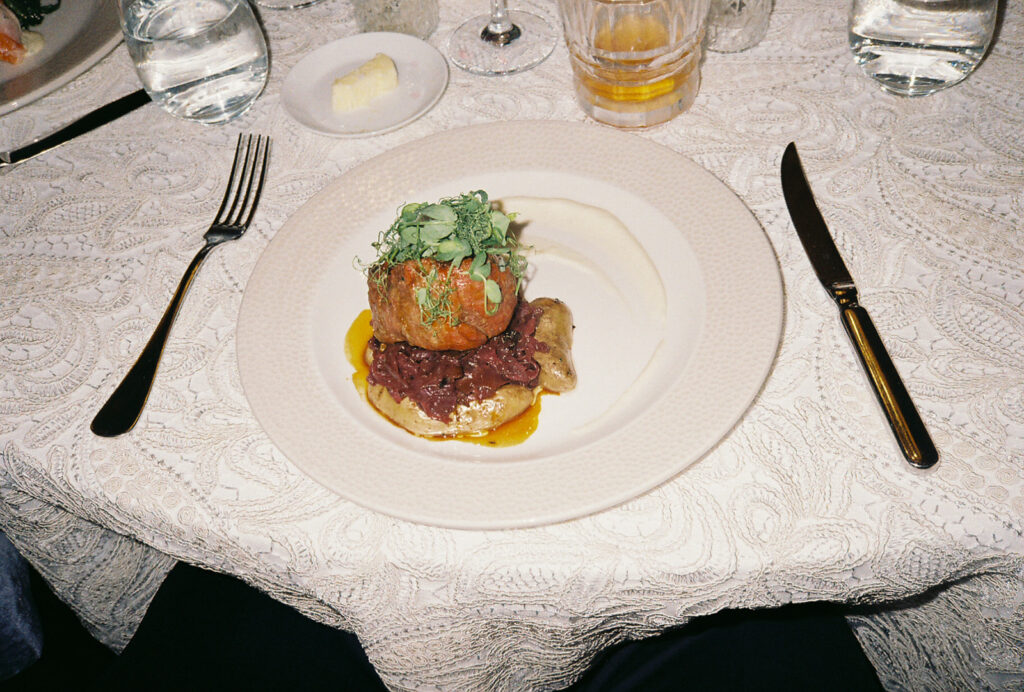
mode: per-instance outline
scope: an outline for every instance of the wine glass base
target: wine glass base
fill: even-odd
[[[317,4],[323,0],[253,0],[253,4],[261,8],[276,10],[285,10],[298,9],[311,6]]]
[[[519,29],[520,35],[506,43],[486,41],[482,36],[490,21],[489,15],[478,15],[466,21],[451,34],[448,43],[448,55],[455,65],[474,74],[485,75],[505,75],[517,73],[534,67],[550,55],[558,39],[558,35],[548,21],[534,13],[512,10],[507,13],[510,21]]]

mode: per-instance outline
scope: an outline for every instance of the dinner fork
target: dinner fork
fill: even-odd
[[[94,434],[105,437],[113,437],[129,431],[135,426],[148,398],[167,338],[184,296],[204,259],[214,247],[222,243],[240,238],[246,231],[252,219],[262,191],[269,156],[270,138],[265,136],[239,135],[227,189],[214,221],[204,236],[205,243],[189,265],[153,334],[136,362],[93,420],[90,427]]]

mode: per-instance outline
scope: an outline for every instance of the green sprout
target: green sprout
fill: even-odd
[[[434,203],[414,203],[403,205],[393,223],[372,245],[377,252],[377,258],[365,268],[381,289],[390,267],[411,260],[418,261],[429,258],[457,269],[466,258],[473,258],[468,271],[472,280],[484,282],[484,307],[487,314],[494,314],[502,300],[502,293],[498,283],[489,278],[493,263],[502,271],[509,270],[516,280],[517,294],[528,262],[520,253],[517,239],[507,231],[516,214],[507,215],[491,206],[486,192],[478,190]],[[439,285],[437,269],[428,270],[421,262],[420,269],[426,285],[417,290],[416,297],[423,324],[428,325],[444,317],[454,326],[458,321],[451,308],[452,285],[450,271],[443,285]]]

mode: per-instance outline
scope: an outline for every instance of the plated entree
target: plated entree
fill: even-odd
[[[0,0],[0,61],[18,65],[27,56],[38,52],[43,46],[43,37],[38,33],[29,29],[41,23],[45,15],[59,8],[61,0]]]
[[[368,340],[363,356],[368,367],[366,395],[370,403],[392,421],[414,434],[429,437],[464,437],[484,434],[526,413],[542,391],[565,392],[576,387],[576,374],[571,360],[572,317],[567,305],[553,298],[538,298],[527,303],[521,296],[527,262],[509,225],[515,217],[493,207],[484,191],[477,191],[431,203],[405,204],[390,227],[373,244],[378,256],[365,266],[373,336]]]

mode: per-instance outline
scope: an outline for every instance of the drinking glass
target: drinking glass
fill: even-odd
[[[698,93],[700,81],[700,66],[709,0],[559,0],[573,72],[577,100],[584,111],[596,120],[619,127],[630,128],[646,127],[667,121],[690,107]]]
[[[253,0],[253,4],[259,7],[264,8],[278,10],[284,10],[297,9],[311,6],[317,4],[323,0]]]
[[[958,83],[967,77],[982,60],[992,40],[998,9],[998,0],[853,0],[848,23],[850,48],[858,65],[886,91],[905,96],[926,95]]]
[[[211,124],[226,122],[246,111],[262,91],[267,81],[268,55],[265,37],[247,0],[119,0],[120,18],[127,48],[143,86],[156,104],[175,117]]]
[[[507,0],[491,0],[491,11],[489,15],[477,15],[466,21],[453,32],[448,41],[449,56],[457,66],[475,74],[490,75],[506,75],[530,69],[548,57],[556,44],[558,36],[554,27],[545,19],[535,14],[519,10],[509,10]]]
[[[425,40],[437,27],[439,20],[439,0],[352,0],[356,23],[361,32],[397,32],[409,34]]]
[[[708,18],[708,50],[726,53],[744,51],[758,44],[766,34],[773,5],[773,0],[711,0]]]

